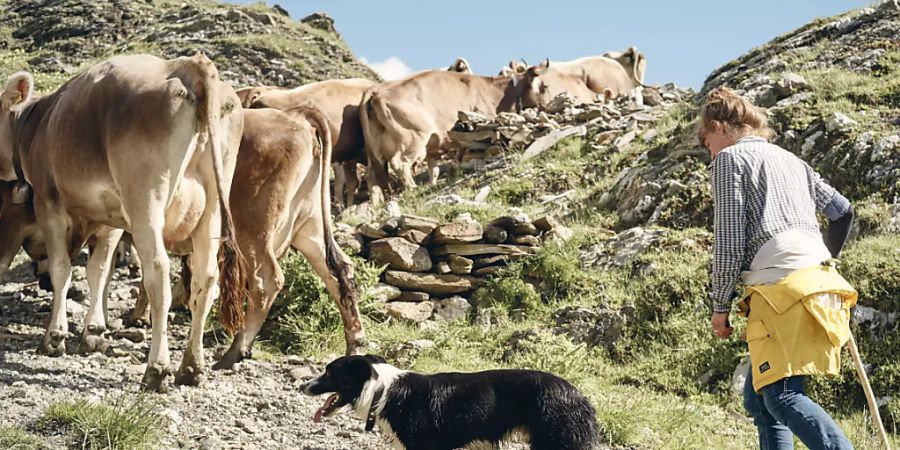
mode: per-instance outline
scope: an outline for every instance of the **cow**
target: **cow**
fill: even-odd
[[[468,62],[465,58],[459,57],[454,63],[449,66],[446,70],[452,72],[456,72],[470,74],[474,73],[470,66]]]
[[[315,108],[301,107],[284,110],[258,109],[244,111],[244,130],[236,163],[229,202],[233,214],[238,246],[247,259],[249,278],[249,299],[243,327],[236,332],[229,351],[214,365],[214,369],[232,368],[235,363],[251,355],[253,343],[275,299],[284,285],[284,275],[277,261],[291,248],[301,252],[321,279],[338,306],[344,323],[348,355],[358,352],[365,345],[365,335],[359,315],[351,263],[333,239],[330,221],[330,198],[327,173],[332,146],[327,118]],[[47,256],[42,252],[43,244],[33,213],[28,204],[13,204],[7,200],[12,194],[12,183],[0,183],[0,262],[10,260],[22,245],[33,260],[39,262]],[[141,293],[130,320],[143,319],[147,306],[147,297]],[[182,284],[192,279],[188,256],[182,262]],[[8,264],[0,266],[0,279],[4,272]],[[71,249],[72,257],[81,249]]]
[[[86,266],[91,302],[82,336],[82,350],[101,350],[106,322],[98,300],[103,298],[116,244],[124,231],[130,232],[142,266],[143,283],[151,303],[152,339],[142,384],[145,390],[165,391],[170,361],[167,334],[167,315],[171,301],[167,249],[192,249],[194,274],[190,296],[192,323],[189,342],[175,380],[177,384],[198,385],[205,366],[202,342],[204,324],[219,287],[216,282],[221,274],[220,317],[227,331],[242,328],[246,275],[227,201],[243,126],[243,116],[236,93],[220,79],[213,63],[202,54],[167,60],[148,55],[117,56],[95,65],[43,98],[33,99],[33,75],[22,71],[9,77],[0,96],[5,119],[0,123],[0,180],[16,181],[12,202],[30,201],[46,245],[54,298],[51,317],[38,351],[55,357],[64,353],[68,329],[64,303],[71,279],[70,248],[80,248],[92,234],[97,242]]]
[[[565,74],[581,78],[586,85],[595,93],[605,95],[608,88],[615,97],[625,95],[637,87],[643,86],[644,77],[646,69],[646,58],[633,46],[623,52],[608,52],[601,56],[585,57],[566,62],[552,62],[552,70]]]
[[[528,66],[527,62],[523,60],[519,61],[511,60],[507,66],[502,67],[498,74],[500,76],[508,76],[519,75],[524,74],[529,66]]]
[[[586,85],[581,77],[555,71],[548,58],[540,65],[529,67],[525,72],[521,81],[523,85],[521,97],[521,104],[523,108],[535,108],[542,109],[555,97],[564,93],[578,103],[590,103],[598,100],[598,95]],[[613,91],[607,88],[603,90],[602,99],[607,101],[614,96]]]
[[[516,109],[521,89],[515,77],[487,77],[453,72],[433,70],[418,73],[404,79],[384,83],[366,90],[360,103],[360,118],[364,133],[368,158],[367,174],[371,204],[380,204],[384,198],[383,190],[388,188],[388,163],[398,176],[402,187],[406,189],[416,186],[413,177],[414,167],[428,157],[429,177],[432,184],[436,181],[439,169],[436,163],[436,155],[448,145],[448,131],[454,126],[459,111],[478,111],[489,116]]]
[[[333,160],[335,175],[334,193],[339,204],[351,207],[360,184],[360,180],[357,170],[357,164],[366,164],[363,135],[358,114],[358,105],[363,93],[377,83],[366,79],[346,79],[344,80],[331,80],[312,83],[291,89],[272,87],[252,87],[240,89],[237,93],[245,108],[266,108],[287,109],[305,105],[316,106],[326,117],[331,127],[331,138],[334,143]]]

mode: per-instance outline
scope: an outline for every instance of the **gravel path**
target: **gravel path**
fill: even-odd
[[[83,254],[76,262],[68,306],[70,331],[75,337],[68,340],[67,354],[57,359],[36,354],[51,307],[50,293],[39,289],[24,255],[19,255],[0,288],[0,423],[30,428],[49,406],[57,401],[82,399],[111,403],[121,396],[131,397],[137,393],[149,345],[149,330],[144,328],[123,328],[121,319],[129,314],[138,291],[139,278],[127,268],[118,268],[114,274],[109,302],[110,316],[109,347],[105,354],[76,355],[80,332],[87,304],[82,302],[87,293]],[[218,449],[381,450],[391,448],[380,434],[363,432],[363,423],[345,411],[316,425],[311,418],[323,400],[302,396],[297,387],[323,369],[323,364],[289,355],[274,362],[247,360],[226,371],[209,371],[202,387],[172,386],[167,394],[147,394],[160,403],[161,414],[168,418],[168,428],[164,433],[163,448]],[[170,345],[174,367],[179,363],[189,331],[189,312],[170,312]],[[67,442],[61,431],[35,430],[52,448],[63,448]],[[208,368],[213,362],[213,353],[225,351],[225,343],[206,342]],[[511,444],[503,449],[524,449],[523,444]]]

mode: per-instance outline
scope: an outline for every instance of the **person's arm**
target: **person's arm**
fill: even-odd
[[[741,169],[733,155],[726,153],[719,153],[713,162],[711,174],[714,206],[714,244],[711,277],[712,288],[710,294],[714,312],[728,314],[731,310],[736,288],[743,262],[745,248],[746,208],[741,179]]]
[[[829,222],[824,237],[825,244],[833,258],[838,257],[849,235],[855,217],[855,213],[849,201],[841,194],[826,182],[812,168],[807,167],[811,174],[817,210],[825,215]]]

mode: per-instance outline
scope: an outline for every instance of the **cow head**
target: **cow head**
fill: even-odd
[[[550,62],[548,58],[543,63],[526,69],[521,81],[521,105],[523,109],[532,108],[541,108],[545,105],[552,99],[550,89],[548,85],[542,76],[550,69]]]
[[[16,137],[15,120],[22,111],[32,100],[33,96],[34,80],[32,74],[25,72],[17,72],[8,78],[3,91],[0,95],[0,107],[3,117],[0,121],[0,180],[15,180],[16,178],[12,163],[13,150]]]
[[[508,65],[503,67],[498,74],[501,76],[511,76],[515,74],[523,74],[527,71],[528,65],[524,59],[520,61],[511,60]]]
[[[463,73],[470,74],[474,74],[470,66],[466,59],[462,58],[457,58],[455,62],[447,68],[447,71]]]
[[[602,56],[615,60],[621,64],[632,79],[638,85],[644,84],[644,78],[646,67],[646,57],[636,49],[637,48],[633,46],[623,52],[605,52]]]
[[[266,88],[260,87],[247,87],[235,91],[241,103],[242,107],[246,109],[254,107],[254,103],[261,97],[265,89]]]
[[[15,182],[0,181],[0,280],[2,280],[5,273],[20,248],[24,248],[34,262],[35,274],[41,277],[42,287],[46,286],[49,279],[46,274],[46,268],[41,266],[39,262],[46,260],[47,256],[43,238],[36,222],[32,205],[28,203],[17,203],[13,201],[13,194]]]

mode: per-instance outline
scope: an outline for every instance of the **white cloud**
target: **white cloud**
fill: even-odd
[[[380,76],[385,80],[393,80],[402,78],[414,72],[405,62],[395,56],[391,56],[381,62],[369,62],[366,57],[361,58],[361,62],[367,65],[375,71]]]

